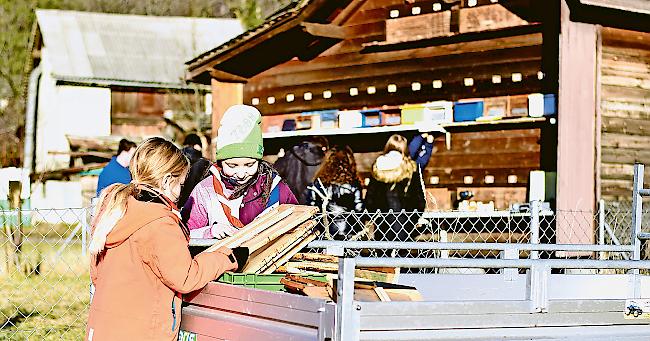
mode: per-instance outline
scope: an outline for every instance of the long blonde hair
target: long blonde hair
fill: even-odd
[[[128,184],[114,184],[102,191],[95,209],[92,224],[94,230],[89,248],[91,254],[96,255],[104,249],[107,236],[122,217],[126,209],[128,199],[136,193],[138,184],[158,188],[163,177],[169,173],[174,177],[181,177],[189,168],[189,162],[180,149],[171,142],[159,137],[155,137],[146,140],[138,146],[130,162],[129,169],[133,180]]]

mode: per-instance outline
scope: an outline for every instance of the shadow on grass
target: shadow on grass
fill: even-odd
[[[25,309],[17,309],[12,316],[6,316],[3,312],[1,318],[4,318],[4,321],[0,325],[0,331],[5,331],[13,328],[17,328],[20,323],[21,323],[34,314],[38,315],[38,311],[29,311]]]

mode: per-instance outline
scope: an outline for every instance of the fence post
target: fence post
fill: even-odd
[[[540,211],[541,205],[540,201],[536,200],[530,201],[530,211],[531,217],[530,224],[531,240],[531,244],[539,244],[540,215]],[[530,256],[531,259],[539,259],[539,251],[531,251]]]
[[[643,188],[644,176],[644,165],[637,163],[634,166],[634,177],[632,201],[632,217],[631,240],[633,247],[633,251],[632,260],[640,260],[641,248],[641,242],[639,238],[639,233],[641,232],[642,214],[642,198],[640,192]],[[638,274],[640,270],[636,269],[632,269],[632,274]]]
[[[81,235],[82,239],[81,252],[84,257],[86,256],[87,246],[87,234],[89,230],[89,221],[90,217],[89,215],[88,208],[87,208],[83,210],[82,227]]]
[[[339,257],[339,265],[337,287],[337,303],[336,307],[337,311],[336,322],[336,341],[355,341],[359,340],[359,328],[360,324],[358,311],[360,308],[354,301],[354,279],[356,263],[354,258],[344,257]]]
[[[508,248],[500,252],[500,259],[507,259],[511,260],[515,259],[519,259],[519,250],[514,248]],[[520,270],[516,268],[503,268],[501,270],[505,281],[514,281],[516,277]]]
[[[551,269],[547,265],[541,264],[534,264],[529,270],[527,287],[528,293],[528,298],[530,302],[532,312],[543,313],[548,312],[549,298],[548,286]]]
[[[599,199],[598,220],[599,232],[599,245],[604,245],[605,243],[605,201],[601,199],[600,201]],[[605,252],[600,251],[599,255],[599,259],[603,260],[604,258],[605,260]]]

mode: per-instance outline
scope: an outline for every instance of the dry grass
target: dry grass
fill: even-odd
[[[22,259],[29,271],[27,275],[11,268],[10,274],[6,272],[6,256],[4,250],[0,253],[0,296],[4,299],[0,300],[0,340],[83,340],[89,301],[89,278],[87,257],[81,256],[81,247],[79,243],[69,245],[61,249],[63,240],[42,239],[32,237],[27,239],[23,245]],[[4,238],[0,244],[5,243]]]

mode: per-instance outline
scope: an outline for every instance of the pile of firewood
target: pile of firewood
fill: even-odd
[[[241,228],[236,235],[220,240],[205,251],[213,251],[221,247],[248,247],[250,254],[249,260],[242,272],[260,274],[287,273],[281,282],[288,292],[321,298],[335,300],[336,274],[338,270],[338,257],[314,253],[299,253],[320,234],[314,216],[318,211],[317,207],[294,205],[281,205]],[[367,301],[412,300],[420,300],[419,292],[414,288],[394,284],[399,273],[399,268],[357,268],[355,272],[355,299]],[[323,282],[302,277],[306,274],[326,274],[327,281]]]

